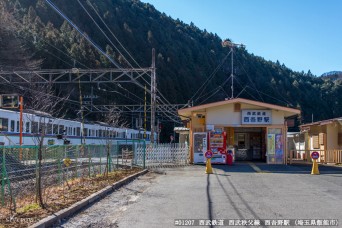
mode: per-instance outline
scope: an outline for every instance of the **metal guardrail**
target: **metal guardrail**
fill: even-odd
[[[189,164],[189,147],[184,144],[153,144],[143,147],[140,145],[136,148],[134,156],[134,163],[137,165],[147,167],[147,168],[158,167],[162,168],[163,167],[184,166]]]
[[[328,163],[341,164],[342,162],[342,150],[290,150],[288,154],[288,160],[289,164],[295,163],[298,162],[309,162],[311,163],[312,161],[310,156],[312,152],[316,151],[320,154],[320,158],[318,160],[319,163]]]

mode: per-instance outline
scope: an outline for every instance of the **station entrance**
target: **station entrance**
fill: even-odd
[[[235,161],[259,161],[266,162],[266,127],[228,127],[224,129],[227,133],[227,144],[229,148],[234,148],[235,157]]]

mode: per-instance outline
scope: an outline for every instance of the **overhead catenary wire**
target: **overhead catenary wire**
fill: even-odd
[[[230,50],[221,62],[214,70],[211,74],[201,86],[190,99],[190,100],[194,100],[195,96],[196,98],[197,93],[201,91],[202,89],[202,92],[197,96],[200,96],[203,92],[210,80],[214,77],[216,73],[224,63],[228,57],[231,52]]]
[[[114,65],[120,69],[121,69],[120,65],[114,60],[106,53],[91,39],[74,24],[64,13],[59,10],[57,6],[53,4],[50,0],[45,0],[48,4],[49,5],[62,17],[81,35],[84,38],[98,51],[108,59]],[[170,104],[163,94],[159,91],[160,96],[166,101],[161,100],[162,103],[166,103],[165,102]],[[128,75],[132,80],[132,81],[140,87],[143,88],[143,86],[137,81],[129,75]],[[146,84],[149,84],[145,79]],[[149,91],[148,91],[149,93],[151,92]]]
[[[242,68],[245,72],[247,77],[251,84],[253,88],[249,87],[251,89],[255,90],[258,94],[262,101],[264,102],[264,100],[262,96],[260,95],[263,94],[273,98],[274,99],[282,102],[283,103],[288,104],[286,105],[291,105],[291,103],[287,100],[280,94],[278,90],[275,90],[276,93],[280,96],[281,96],[281,98],[285,100],[282,101],[278,99],[275,99],[274,96],[271,96],[258,90],[255,85],[255,84],[251,79],[248,73],[241,62],[239,61],[241,60],[237,59],[238,63],[240,64]]]
[[[127,50],[122,44],[112,31],[107,25],[93,5],[91,3],[89,0],[87,0],[87,4],[90,5],[98,17],[105,26],[110,33],[128,55],[139,68],[141,68],[141,67],[138,63]]]
[[[127,96],[126,96],[118,91],[116,90],[109,90],[98,87],[100,86],[98,85],[97,89],[101,91],[107,92],[120,94],[122,96],[126,98],[131,100],[132,101],[136,102],[137,101],[133,99]],[[144,101],[144,100],[128,90],[124,89],[124,88],[119,86],[119,88],[121,88],[128,92],[130,94],[134,96],[139,99],[139,100]],[[104,84],[105,86],[109,87],[108,85]]]
[[[273,99],[280,102],[285,104],[289,105],[293,106],[292,105],[283,100],[281,100],[277,98],[276,98],[273,96],[263,92],[260,91],[258,92]],[[255,89],[249,86],[246,86],[246,88],[248,88],[252,90],[256,90]]]
[[[215,95],[220,89],[221,91],[220,87],[222,87],[230,80],[232,76],[230,75],[221,85],[217,87],[213,90],[211,91],[214,91]],[[214,94],[211,95],[201,102],[199,103],[201,104],[205,103],[203,102],[205,101],[212,97],[213,95]],[[198,100],[197,98],[196,101]]]
[[[248,79],[251,83],[254,88],[257,89],[254,83],[249,76],[248,72],[246,70],[243,65],[240,61],[239,59],[236,59],[239,64],[240,64],[242,68],[245,72]],[[259,92],[258,93],[258,94],[262,101],[264,101],[262,96],[261,96]]]
[[[255,99],[257,98],[251,94],[246,90],[246,91],[254,100],[258,100],[259,99]],[[237,78],[235,78],[236,82],[242,87],[240,88],[243,88],[242,84],[240,82]]]
[[[203,97],[209,96],[208,95],[213,93],[215,91],[220,87],[224,86],[230,79],[231,78],[231,74],[221,85],[208,92],[204,94],[200,97],[197,98],[197,100],[199,100]]]
[[[72,27],[78,31],[80,35],[84,38],[98,51],[103,55],[114,65],[118,68],[120,69],[121,68],[117,62],[111,58],[108,54],[103,51],[101,47],[99,47],[96,43],[92,41],[92,39],[88,36],[75,25],[64,13],[60,11],[58,7],[53,4],[50,0],[45,0],[53,9],[69,23]]]
[[[126,58],[116,46],[103,30],[85,7],[80,1],[81,0],[77,0],[79,4],[86,13],[96,26],[102,33],[109,42],[120,55],[126,62],[131,68],[135,68],[133,66]],[[99,18],[112,35],[117,41],[123,48],[123,46],[119,40],[118,40],[114,34],[109,28],[105,22],[103,21],[101,17],[93,6],[88,0],[87,2],[93,9]],[[149,85],[150,85],[148,81],[145,78],[141,77],[144,82]],[[128,55],[132,58],[133,58],[128,51],[124,48],[124,49]],[[140,65],[133,59],[135,62],[139,67],[141,69]]]
[[[80,1],[81,0],[77,0],[77,1],[82,8],[91,19],[96,26],[102,33],[106,38],[112,45],[115,49],[122,57],[127,63],[129,66],[133,68],[133,66],[131,64],[120,51],[113,43],[102,29],[99,25],[94,19],[89,12]]]

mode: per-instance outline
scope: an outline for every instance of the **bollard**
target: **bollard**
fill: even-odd
[[[210,150],[205,153],[205,157],[207,158],[206,163],[206,172],[204,173],[209,174],[213,174],[213,172],[211,164],[211,159],[213,155],[213,154]]]
[[[207,158],[206,165],[206,169],[205,173],[208,174],[213,174],[213,172],[211,164],[211,158],[209,158],[208,160]]]
[[[317,160],[319,157],[319,153],[317,152],[313,152],[311,153],[311,157],[313,160],[313,164],[312,168],[311,175],[318,175],[321,173],[319,173]]]

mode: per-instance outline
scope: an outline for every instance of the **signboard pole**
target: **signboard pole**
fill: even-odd
[[[22,146],[23,142],[23,98],[24,97],[20,96],[20,116],[19,127],[20,137],[19,141],[20,147]],[[22,159],[22,148],[20,148],[20,153],[19,158],[20,156],[20,162]]]

